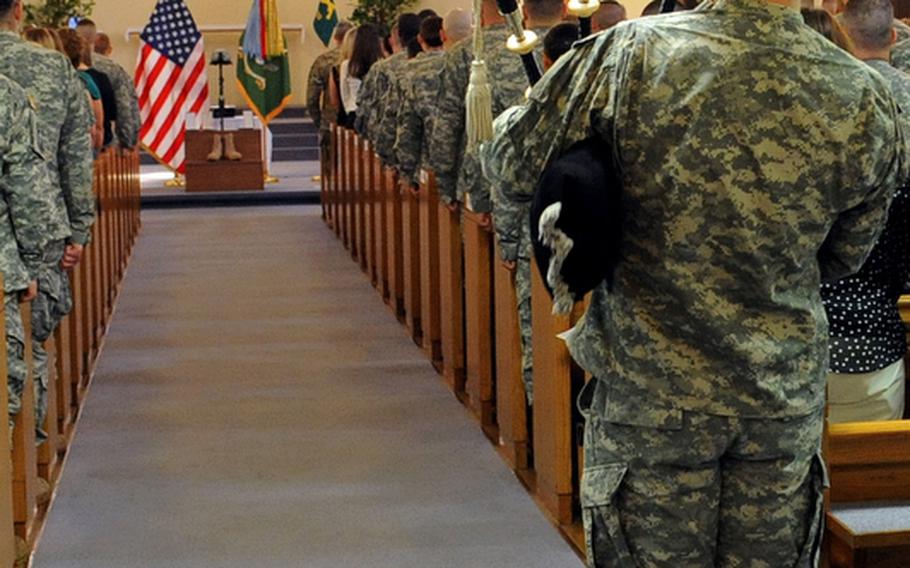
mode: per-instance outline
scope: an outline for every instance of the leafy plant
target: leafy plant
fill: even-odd
[[[38,3],[26,3],[24,7],[26,14],[26,24],[41,27],[61,27],[67,25],[71,17],[85,17],[90,16],[95,4],[95,0],[45,0]]]
[[[372,23],[384,26],[386,30],[391,29],[399,15],[407,8],[416,4],[416,0],[358,0],[357,5],[350,19],[356,24]]]

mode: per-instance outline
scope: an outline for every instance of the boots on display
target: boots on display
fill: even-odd
[[[222,158],[224,154],[224,150],[222,136],[221,134],[215,133],[213,139],[213,145],[211,153],[207,157],[207,161],[218,161]]]
[[[225,146],[224,151],[224,157],[232,161],[238,161],[242,159],[242,155],[236,150],[233,133],[228,133],[224,135],[224,142]]]

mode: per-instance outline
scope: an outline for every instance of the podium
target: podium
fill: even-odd
[[[265,172],[263,158],[261,131],[254,129],[243,129],[232,131],[226,131],[226,134],[233,134],[237,151],[244,157],[239,161],[231,161],[224,159],[213,162],[207,161],[207,156],[212,151],[213,137],[221,131],[208,129],[206,130],[186,130],[186,192],[208,192],[264,190],[264,180]]]

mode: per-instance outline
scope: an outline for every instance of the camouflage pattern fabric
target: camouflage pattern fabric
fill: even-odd
[[[93,54],[93,67],[108,77],[114,90],[117,110],[117,120],[115,126],[115,134],[120,146],[124,148],[132,148],[138,145],[141,121],[137,95],[135,89],[133,80],[129,73],[121,66],[109,58],[99,54]]]
[[[25,354],[26,339],[20,311],[18,294],[6,292],[4,296],[5,308],[6,342],[8,362],[8,413],[11,429],[15,417],[22,409],[22,396],[28,373],[28,369]]]
[[[407,72],[409,60],[405,52],[389,58],[389,63],[383,67],[382,81],[376,82],[379,89],[371,91],[374,95],[374,104],[378,104],[378,108],[371,113],[374,118],[371,126],[370,137],[376,152],[384,164],[394,167],[398,166],[395,159],[394,148],[397,132],[399,111],[401,107],[401,82]],[[400,54],[404,57],[395,59]]]
[[[46,231],[47,206],[42,193],[49,180],[39,145],[36,116],[26,93],[20,86],[4,76],[0,76],[0,196],[0,270],[4,277],[4,291],[8,293],[24,290],[37,275],[47,241]]]
[[[903,41],[910,38],[910,27],[905,23],[899,19],[894,18],[894,29],[896,34],[896,38],[898,42]]]
[[[435,109],[436,100],[439,93],[439,72],[444,62],[444,52],[440,50],[420,53],[405,65],[400,84],[401,95],[397,121],[396,138],[393,151],[395,161],[398,165],[399,173],[404,180],[416,184],[419,172],[422,168],[427,167],[428,141]]]
[[[374,143],[374,148],[384,161],[388,160],[389,155],[383,156],[376,146],[376,141],[383,126],[383,120],[385,119],[387,96],[391,87],[391,78],[408,60],[406,51],[401,51],[374,64],[364,78],[358,93],[358,104],[357,117],[355,123],[356,130]]]
[[[648,414],[633,413],[615,403],[607,381],[592,379],[580,395],[580,409],[586,417],[584,473],[580,493],[589,567],[604,568],[744,566],[770,568],[817,567],[824,513],[823,491],[827,484],[819,449],[823,420],[821,408],[806,417],[778,419],[754,419],[718,416],[686,411],[672,421],[659,419],[650,423]]]
[[[309,114],[320,133],[329,131],[329,124],[323,124],[323,108],[329,106],[328,87],[331,69],[340,63],[341,53],[339,47],[334,47],[316,58],[309,72],[306,96],[307,100],[306,106]]]
[[[521,162],[500,164],[505,199],[527,203],[545,163],[576,142],[593,135],[613,137],[622,156],[626,218],[622,255],[611,294],[602,286],[594,291],[590,310],[567,339],[576,360],[597,377],[618,371],[617,396],[631,406],[646,405],[672,416],[684,409],[731,416],[783,417],[807,415],[823,404],[827,333],[817,283],[857,271],[880,232],[894,188],[907,176],[906,144],[896,119],[898,108],[881,76],[802,25],[797,11],[756,0],[719,0],[697,11],[625,23],[580,43],[543,78],[504,136]],[[786,56],[777,46],[788,45]]]
[[[901,71],[906,73],[910,72],[910,39],[898,41],[893,48],[891,54],[891,65]]]
[[[47,413],[47,392],[49,376],[48,357],[44,344],[51,336],[63,318],[71,311],[73,305],[67,272],[60,267],[65,247],[65,241],[58,241],[48,246],[38,275],[38,295],[32,305],[31,330],[32,334],[33,374],[35,388],[37,436],[39,442],[46,440],[46,434],[40,428],[44,421]]]
[[[67,239],[82,246],[88,242],[95,212],[95,203],[92,191],[92,176],[93,156],[89,131],[92,121],[84,90],[75,70],[65,56],[22,40],[15,32],[0,31],[0,72],[24,88],[37,107],[39,146],[42,154],[47,158],[50,182],[42,193],[46,201],[46,235],[49,241]]]
[[[491,211],[489,192],[482,180],[478,155],[476,150],[467,151],[465,135],[465,97],[469,81],[471,64],[474,57],[471,37],[458,43],[447,53],[440,75],[440,91],[433,131],[429,141],[429,165],[436,175],[440,196],[445,202],[462,201],[465,193],[470,193],[472,210],[483,213]],[[484,53],[482,58],[486,61],[492,93],[494,117],[513,105],[521,102],[528,87],[528,80],[519,57],[506,49],[506,41],[511,33],[504,23],[483,28]]]
[[[882,77],[805,26],[797,10],[757,0],[715,0],[692,12],[634,20],[580,42],[549,71],[495,139],[488,171],[498,169],[503,200],[527,205],[544,166],[576,142],[597,135],[611,140],[622,168],[625,223],[620,262],[611,291],[598,286],[583,320],[565,336],[574,360],[597,378],[594,405],[579,404],[587,416],[585,480],[582,491],[591,566],[812,566],[815,553],[822,468],[818,460],[827,360],[827,329],[818,282],[848,275],[860,268],[882,228],[893,191],[908,174],[907,145],[898,122],[899,110]],[[497,147],[522,159],[500,159]]]

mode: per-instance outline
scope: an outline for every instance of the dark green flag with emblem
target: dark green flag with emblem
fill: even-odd
[[[335,2],[334,0],[320,0],[316,16],[314,20],[314,28],[318,36],[325,46],[328,46],[335,28],[338,23],[338,17]]]
[[[237,79],[240,90],[252,110],[266,124],[280,114],[291,98],[291,87],[290,72],[286,42],[282,34],[278,17],[276,0],[254,0],[246,28],[240,40],[240,44],[237,69]]]

